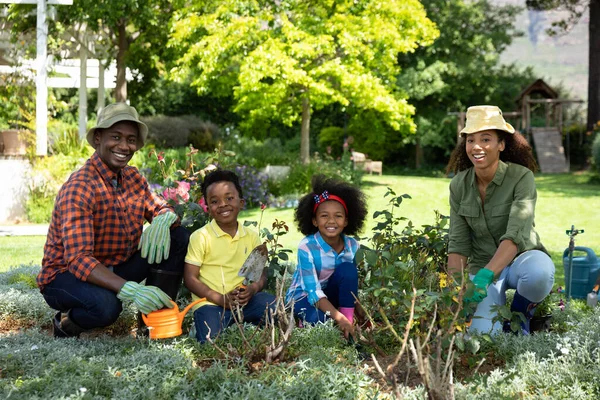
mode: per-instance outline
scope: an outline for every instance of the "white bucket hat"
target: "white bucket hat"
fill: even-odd
[[[466,118],[466,125],[460,132],[461,135],[467,135],[486,130],[493,130],[491,129],[500,130],[512,134],[515,132],[514,127],[505,121],[502,115],[502,112],[498,106],[482,105],[480,106],[472,106],[467,109]]]

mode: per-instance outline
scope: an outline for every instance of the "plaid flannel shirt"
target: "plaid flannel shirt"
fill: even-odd
[[[168,210],[173,211],[164,200],[150,191],[148,183],[135,167],[127,166],[118,173],[111,171],[95,152],[86,162],[82,168],[72,174],[57,195],[45,246],[42,264],[42,269],[37,278],[38,285],[41,291],[59,273],[68,271],[84,282],[93,269],[100,264],[109,267],[118,265],[128,260],[137,248],[143,229],[144,220],[151,222],[154,217]]]
[[[292,278],[292,282],[286,296],[286,302],[290,302],[292,298],[297,301],[307,296],[310,304],[313,305],[326,295],[323,291],[326,287],[329,279],[335,270],[336,266],[342,263],[349,262],[354,262],[355,255],[359,247],[358,242],[353,238],[343,235],[344,249],[340,254],[337,254],[330,245],[326,243],[319,232],[306,236],[300,243],[298,249],[298,266]]]

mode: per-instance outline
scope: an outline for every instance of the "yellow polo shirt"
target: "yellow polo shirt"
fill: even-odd
[[[199,267],[199,280],[214,290],[222,294],[228,293],[243,282],[244,278],[237,275],[239,270],[253,249],[261,243],[258,233],[244,226],[238,220],[238,230],[233,238],[222,230],[214,220],[191,234],[185,262]],[[201,306],[214,303],[206,301],[195,306],[194,310]],[[193,300],[197,300],[198,296],[192,294]]]

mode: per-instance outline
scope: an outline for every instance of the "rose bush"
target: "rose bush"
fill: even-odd
[[[167,200],[174,209],[181,220],[181,225],[192,232],[200,228],[209,221],[209,217],[206,203],[202,195],[201,186],[205,176],[210,172],[218,168],[232,170],[238,175],[246,203],[246,207],[251,208],[257,207],[267,202],[270,196],[267,189],[267,179],[257,169],[249,166],[235,164],[235,153],[219,148],[212,154],[201,153],[191,145],[184,151],[162,151],[152,148],[143,159],[139,159],[134,161],[149,181],[151,189]],[[181,160],[185,156],[185,162]]]

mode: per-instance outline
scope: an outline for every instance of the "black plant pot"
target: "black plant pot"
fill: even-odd
[[[550,329],[550,321],[552,317],[552,313],[547,315],[541,316],[534,316],[530,321],[530,330],[532,333],[537,332],[542,332],[549,331]]]

